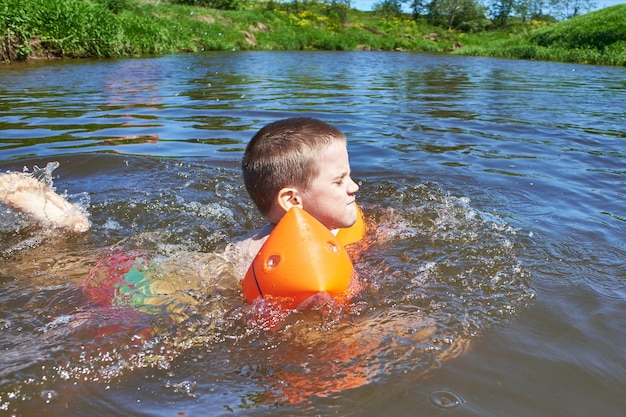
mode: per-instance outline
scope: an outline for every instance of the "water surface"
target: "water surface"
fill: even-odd
[[[626,309],[625,178],[626,69],[620,68],[402,53],[250,52],[163,56],[158,58],[23,64],[0,67],[0,169],[42,168],[52,160],[61,164],[53,173],[54,186],[88,209],[92,231],[75,237],[48,231],[8,207],[0,205],[0,305],[0,407],[13,415],[217,415],[314,415],[589,416],[621,416],[626,408],[625,313]],[[374,243],[354,259],[365,286],[351,303],[281,316],[277,329],[268,331],[260,315],[240,297],[234,273],[215,259],[225,246],[264,224],[245,194],[239,174],[239,161],[247,141],[264,124],[291,115],[317,117],[337,126],[348,136],[353,176],[361,186],[358,200],[371,226],[368,238]],[[184,306],[186,319],[173,323],[167,313],[145,314],[132,309],[104,310],[90,303],[81,287],[93,268],[113,252],[139,250],[160,262],[174,264],[183,280],[199,274],[212,285],[188,294],[195,302]]]

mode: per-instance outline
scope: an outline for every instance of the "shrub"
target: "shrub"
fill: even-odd
[[[171,3],[175,4],[184,5],[196,6],[203,7],[225,10],[238,10],[242,8],[243,2],[240,0],[171,0]]]
[[[106,8],[110,11],[115,14],[119,14],[124,10],[130,9],[132,5],[132,0],[97,0],[97,2]]]

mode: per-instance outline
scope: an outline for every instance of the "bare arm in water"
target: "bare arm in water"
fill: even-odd
[[[0,174],[0,202],[10,206],[25,213],[45,227],[61,228],[71,232],[80,233],[87,231],[90,227],[90,223],[85,212],[77,205],[69,202],[63,197],[55,192],[51,186],[27,173],[9,172]]]

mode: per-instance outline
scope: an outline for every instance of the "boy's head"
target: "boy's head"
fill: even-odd
[[[351,180],[347,152],[346,138],[338,129],[319,120],[308,118],[292,118],[277,121],[264,126],[251,140],[246,148],[242,162],[243,178],[247,191],[261,213],[269,219],[272,223],[276,223],[291,206],[296,205],[306,210],[330,229],[340,227],[349,227],[356,219],[356,207],[354,207],[354,195],[359,187]]]

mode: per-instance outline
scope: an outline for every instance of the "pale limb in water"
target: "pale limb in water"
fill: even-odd
[[[26,214],[45,227],[60,228],[71,232],[80,233],[87,231],[90,225],[87,215],[81,207],[68,201],[62,196],[56,193],[50,182],[27,173],[14,172],[0,173],[0,201]],[[57,166],[51,166],[48,170],[49,172]]]

